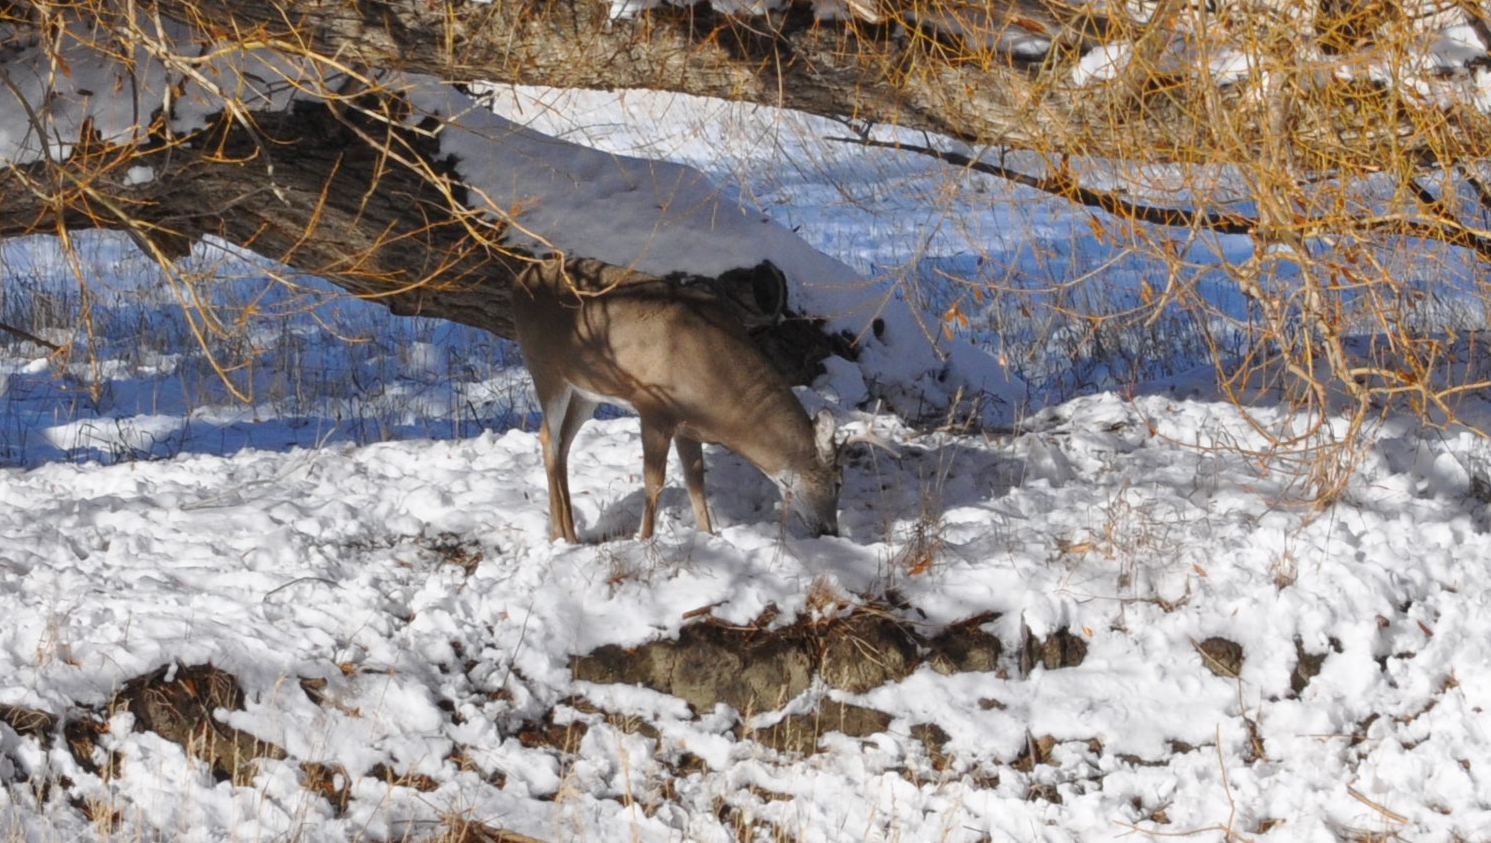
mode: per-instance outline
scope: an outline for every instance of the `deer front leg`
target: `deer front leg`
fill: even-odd
[[[645,539],[652,537],[654,531],[657,503],[665,478],[667,450],[671,435],[665,428],[642,420],[641,433],[643,451],[645,506],[638,538]]]
[[[712,534],[712,525],[707,506],[704,478],[704,466],[701,442],[681,435],[675,435],[674,445],[681,464],[686,486],[692,503],[698,529]]]

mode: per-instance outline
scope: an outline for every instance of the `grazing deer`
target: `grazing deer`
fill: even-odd
[[[646,499],[639,539],[653,535],[658,497],[663,487],[668,442],[674,441],[699,529],[712,531],[704,490],[703,442],[723,444],[756,466],[779,486],[786,506],[797,513],[815,535],[836,534],[840,482],[833,416],[823,410],[813,423],[789,387],[713,293],[591,260],[539,262],[520,274],[511,297],[516,334],[544,415],[540,434],[549,487],[551,538],[577,542],[567,477],[567,453],[577,431],[602,401],[635,411],[640,418]]]

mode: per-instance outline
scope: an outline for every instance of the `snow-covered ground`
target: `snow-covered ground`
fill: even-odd
[[[1491,553],[1491,452],[1479,437],[1389,419],[1338,499],[1319,510],[1302,490],[1300,465],[1267,455],[1269,443],[1244,414],[1184,377],[1055,402],[1078,384],[1036,386],[1016,434],[914,433],[889,416],[838,408],[848,429],[874,428],[900,451],[856,450],[847,469],[839,538],[807,539],[779,521],[772,484],[729,452],[707,452],[716,535],[697,534],[674,465],[657,540],[629,540],[642,506],[637,423],[617,417],[588,424],[571,455],[577,519],[585,545],[549,543],[544,475],[524,378],[509,348],[460,329],[388,317],[376,308],[320,303],[314,288],[266,297],[254,266],[202,249],[258,310],[317,308],[311,316],[250,322],[256,403],[227,402],[150,292],[148,271],[106,237],[88,242],[99,334],[63,380],[37,355],[0,360],[0,366],[0,840],[424,840],[473,822],[550,841],[1089,841],[1152,836],[1280,841],[1491,840],[1491,583],[1482,570]],[[1143,268],[1117,261],[1060,202],[990,184],[975,200],[948,203],[942,173],[891,155],[806,145],[781,152],[740,138],[795,145],[794,133],[760,131],[785,118],[737,113],[692,124],[737,126],[719,139],[658,132],[711,105],[635,98],[548,112],[588,115],[592,143],[710,165],[718,178],[750,172],[740,189],[816,247],[895,290],[906,275],[1003,264],[1013,276],[1079,276],[1104,265],[1121,286]],[[705,623],[758,636],[860,616],[891,618],[924,643],[967,618],[1000,652],[950,672],[930,659],[875,687],[849,690],[821,674],[773,711],[698,705],[640,685],[577,679],[574,657],[612,644],[628,652]],[[218,711],[214,735],[241,730],[278,748],[235,760],[229,776],[108,704],[129,681],[166,667],[164,684],[206,662],[235,677],[244,699]],[[5,247],[7,314],[72,285],[71,272],[36,242]],[[813,753],[782,748],[765,737],[774,725],[840,702],[882,712],[878,727],[850,737],[826,727]],[[900,299],[937,314],[958,291],[906,288]],[[1028,353],[972,325],[965,338],[993,354]],[[1261,404],[1252,421],[1283,424],[1288,409]],[[61,724],[97,721],[104,729],[84,742]],[[842,392],[856,374],[843,368],[821,387]],[[37,712],[60,720],[37,731]]]
[[[114,775],[86,771],[66,752],[0,727],[4,839],[60,840],[100,833],[71,804],[115,811],[119,839],[421,839],[454,814],[548,840],[733,840],[744,826],[792,840],[1090,840],[1208,830],[1200,839],[1339,840],[1395,832],[1410,840],[1484,840],[1491,834],[1489,584],[1484,445],[1470,436],[1387,436],[1368,454],[1347,496],[1322,514],[1290,504],[1290,472],[1263,472],[1235,447],[1261,444],[1232,407],[1210,402],[1103,394],[1060,405],[1011,438],[901,435],[901,457],[863,456],[849,467],[841,539],[782,535],[770,486],[728,453],[710,454],[718,535],[693,532],[681,490],[664,499],[672,516],[654,543],[550,544],[536,436],[518,431],[459,439],[208,455],[108,466],[59,463],[7,473],[0,487],[0,599],[4,601],[0,703],[62,715],[105,704],[124,682],[165,665],[211,663],[239,678],[247,703],[222,721],[286,749],[288,759],[252,761],[242,783],[220,782],[175,744],[132,728],[129,713],[113,714],[100,744],[118,757]],[[703,709],[641,687],[574,681],[571,655],[674,636],[701,611],[726,624],[787,623],[895,593],[897,615],[929,635],[948,623],[984,614],[1005,652],[989,671],[943,674],[928,667],[858,695],[814,684],[782,711],[809,710],[823,696],[862,704],[891,716],[885,731],[859,739],[828,734],[817,754],[778,753],[750,737],[780,715]],[[628,533],[641,507],[636,424],[616,419],[591,424],[576,443],[576,503],[586,538]],[[1075,635],[1087,649],[1077,666],[1021,666],[1023,641]],[[573,755],[516,736],[544,719],[590,724]],[[340,769],[351,792],[344,811],[303,786],[307,761]],[[1220,637],[1242,647],[1236,678],[1209,669],[1199,643]],[[912,733],[924,723],[946,733],[939,761]],[[427,781],[422,789],[369,775],[378,764]],[[60,775],[70,784],[44,801],[31,783]],[[1318,674],[1299,685],[1297,664],[1322,655]],[[644,735],[594,709],[650,724]],[[454,542],[471,570],[447,561]],[[302,687],[324,681],[319,705]],[[1018,764],[1036,742],[1039,763]]]

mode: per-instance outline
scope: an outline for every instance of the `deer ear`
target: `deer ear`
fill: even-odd
[[[834,439],[837,431],[837,425],[831,410],[824,408],[818,411],[815,417],[814,424],[815,443],[818,455],[824,463],[833,463],[837,451]]]

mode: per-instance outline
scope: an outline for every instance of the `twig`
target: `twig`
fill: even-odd
[[[1405,824],[1408,822],[1408,818],[1389,809],[1377,802],[1367,797],[1349,785],[1347,785],[1346,789],[1349,795],[1378,812],[1384,816],[1396,822]]]
[[[312,582],[324,584],[334,588],[339,586],[339,583],[327,578],[315,576],[305,576],[296,578],[278,586],[265,593],[261,599],[261,602],[267,602],[272,596],[281,591],[306,582]]]
[[[698,607],[684,612],[681,617],[686,620],[703,615],[709,615],[716,606],[720,605],[725,601],[717,601],[717,602]]]
[[[0,321],[0,330],[13,335],[23,340],[49,349],[54,352],[62,351],[62,346],[39,337],[25,330]]]
[[[1222,747],[1222,738],[1219,724],[1215,729],[1215,745],[1222,785],[1229,805],[1229,815],[1223,830],[1227,838],[1246,839],[1235,833],[1233,829],[1237,811],[1237,807],[1231,789]]]

